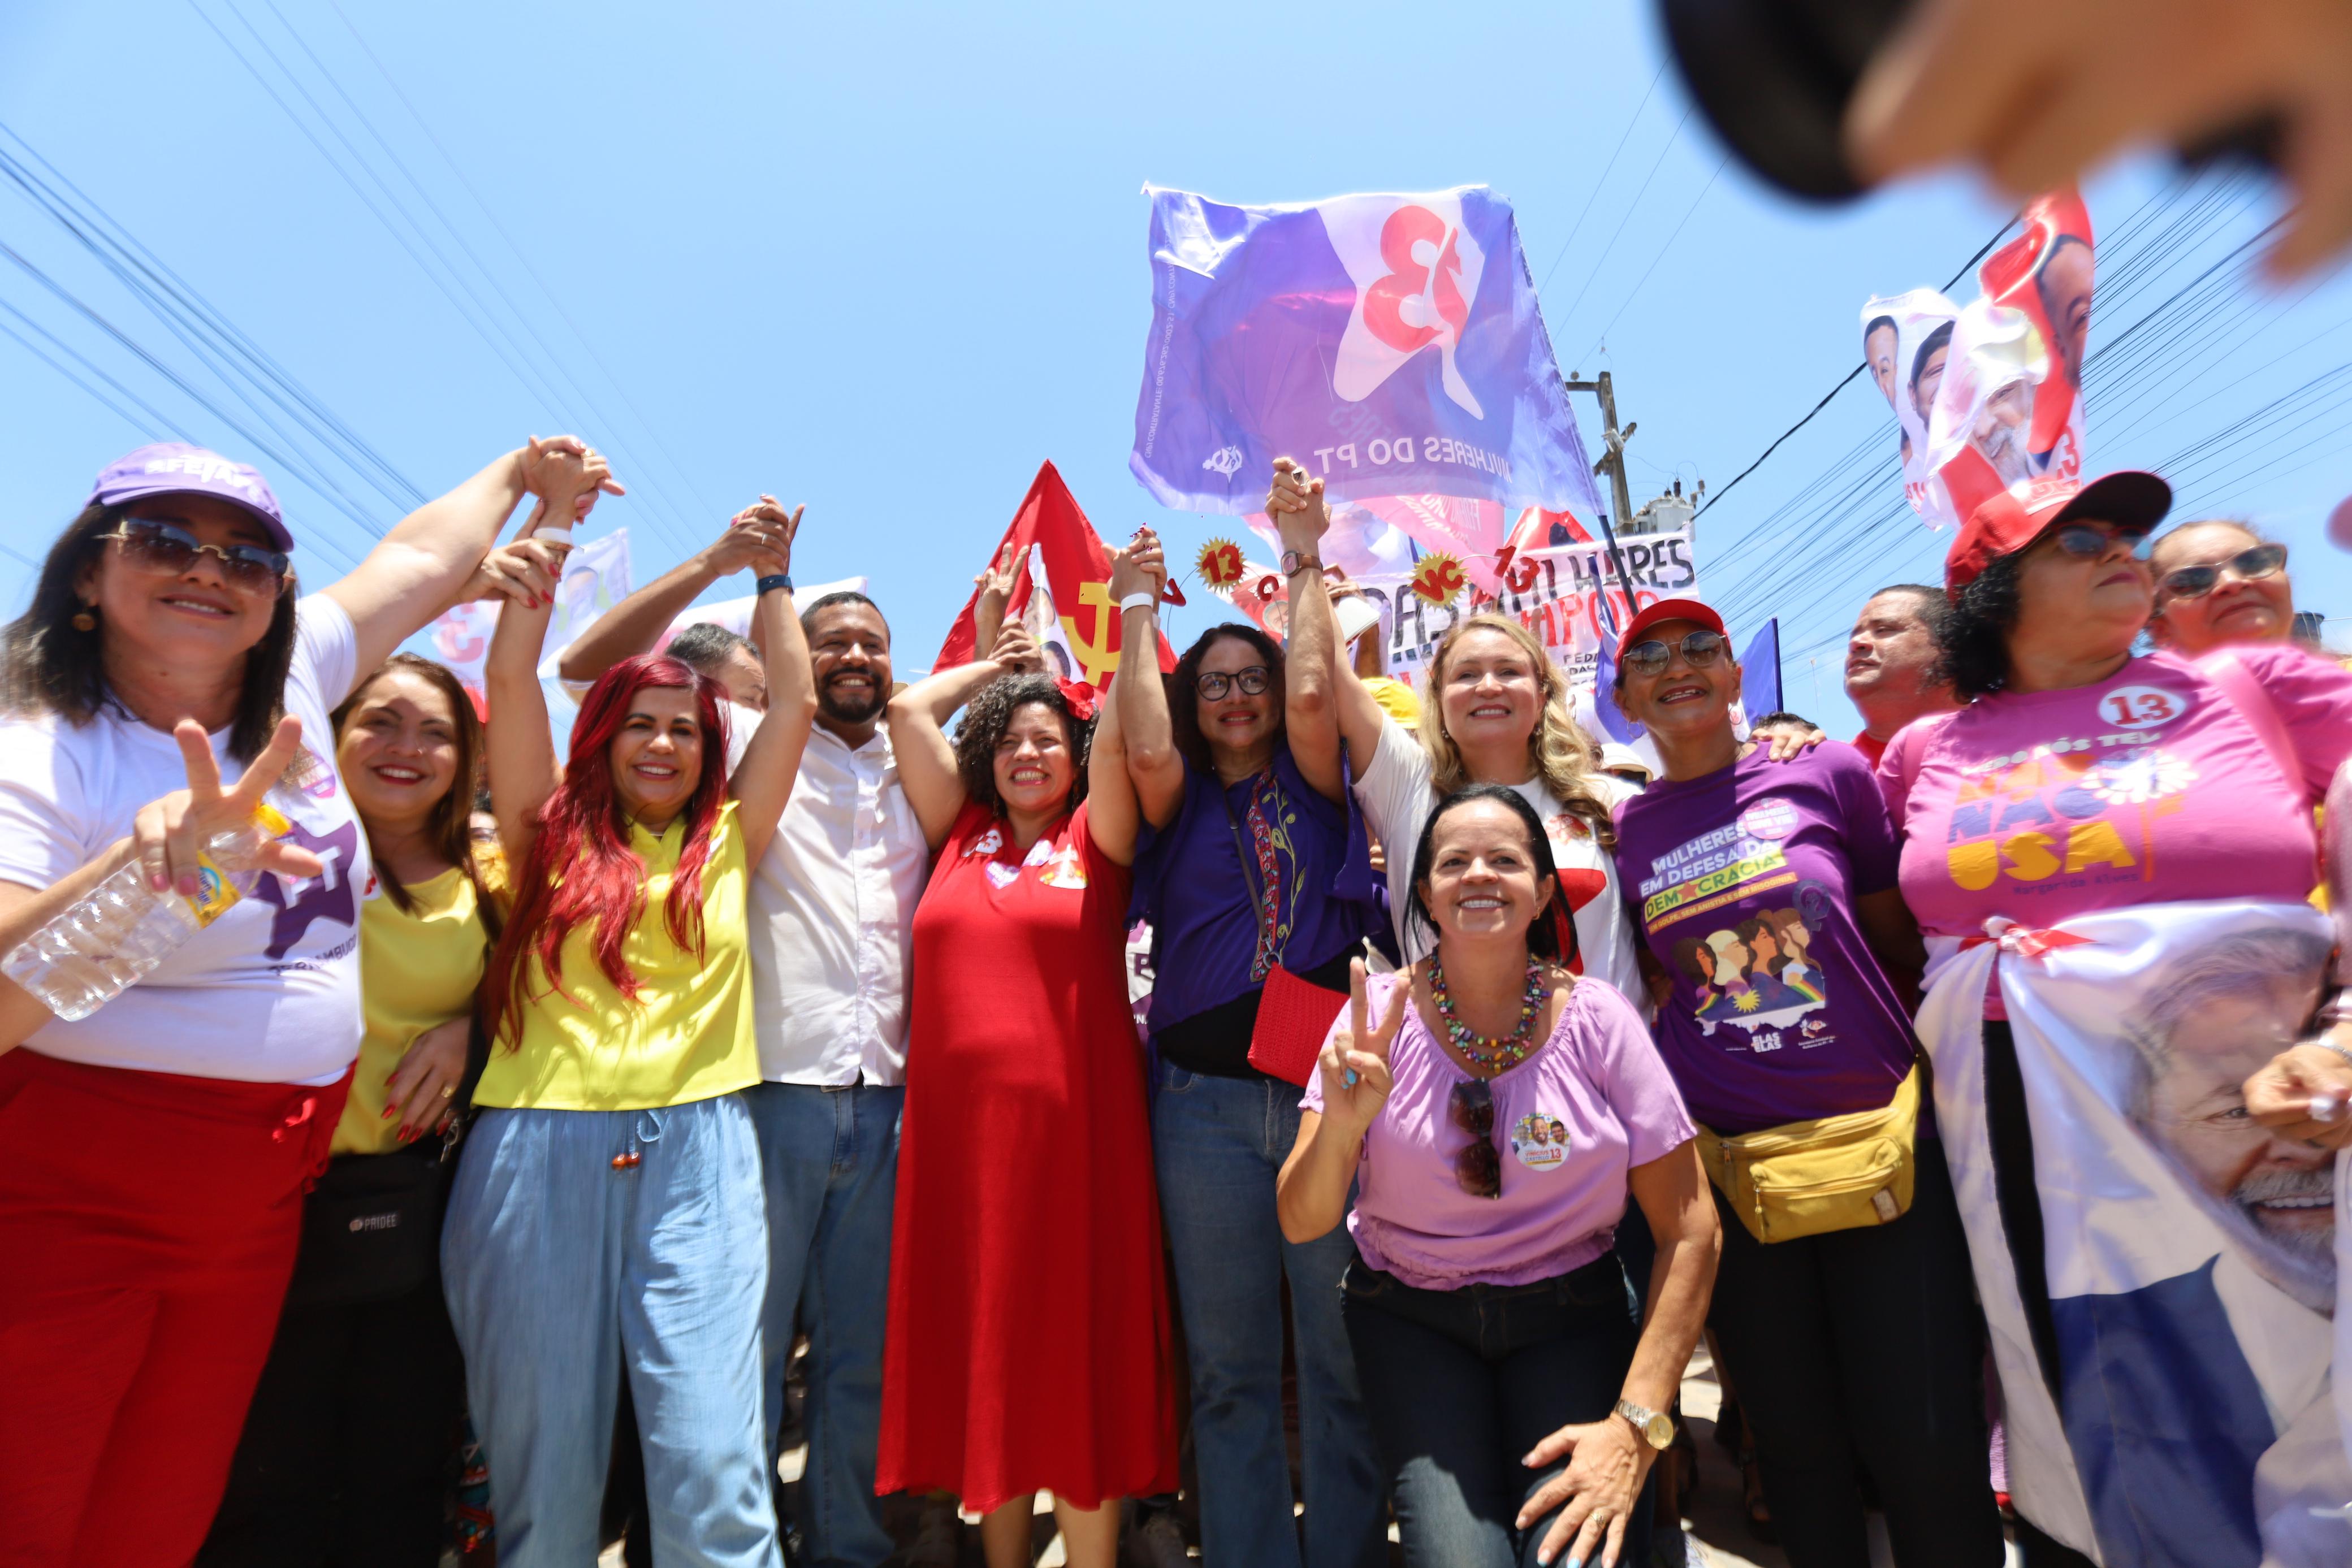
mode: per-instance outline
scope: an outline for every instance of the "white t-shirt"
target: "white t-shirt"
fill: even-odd
[[[1570,814],[1538,779],[1511,786],[1544,821],[1579,939],[1584,974],[1612,984],[1645,1018],[1650,1009],[1638,967],[1631,925],[1624,912],[1612,855],[1596,841],[1583,819]],[[1373,757],[1353,783],[1369,825],[1384,848],[1394,925],[1401,947],[1410,962],[1426,955],[1435,944],[1432,929],[1411,919],[1412,862],[1423,829],[1435,805],[1430,758],[1420,740],[1391,719],[1386,719]],[[1595,774],[1585,781],[1596,798],[1612,812],[1619,802],[1639,790],[1610,775]]]
[[[373,878],[366,836],[335,771],[330,710],[347,695],[355,676],[355,632],[345,611],[316,594],[299,601],[297,643],[284,693],[287,711],[300,719],[305,758],[268,799],[294,825],[288,841],[317,853],[327,867],[320,878],[296,881],[265,873],[255,890],[188,940],[149,976],[80,1022],[52,1019],[30,1037],[26,1047],[55,1058],[94,1065],[246,1082],[322,1084],[338,1080],[355,1060],[362,1029],[357,934],[358,902]],[[186,785],[185,768],[173,735],[110,708],[79,727],[50,716],[0,720],[0,880],[43,890],[129,835],[140,808]],[[212,737],[223,779],[232,783],[243,773],[222,730]]]
[[[749,904],[754,1012],[762,1077],[770,1082],[835,1086],[857,1083],[893,1085],[904,1082],[912,921],[929,874],[929,850],[899,781],[887,724],[857,749],[819,724],[812,728],[793,789],[770,847],[754,869]],[[753,709],[730,705],[730,777],[762,716]]]

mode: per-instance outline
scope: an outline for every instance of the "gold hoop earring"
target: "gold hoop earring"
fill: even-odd
[[[93,632],[97,626],[96,616],[86,608],[71,616],[70,623],[75,630],[85,632]]]

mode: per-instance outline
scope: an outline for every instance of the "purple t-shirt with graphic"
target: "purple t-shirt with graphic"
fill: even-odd
[[[1771,762],[1761,747],[1728,768],[1695,779],[1656,782],[1619,807],[1617,860],[1633,927],[1675,986],[1656,1026],[1660,1050],[1695,1118],[1715,1132],[1736,1134],[1807,1119],[1885,1107],[1916,1060],[1916,1040],[1905,1011],[1853,918],[1853,900],[1896,885],[1899,852],[1881,793],[1866,762],[1850,746],[1831,742],[1784,764]]]
[[[1456,1158],[1472,1135],[1449,1113],[1454,1086],[1470,1077],[1432,1034],[1417,1009],[1407,1015],[1391,1049],[1391,1092],[1366,1133],[1349,1227],[1364,1261],[1417,1288],[1449,1291],[1477,1282],[1507,1287],[1558,1277],[1606,1253],[1629,1200],[1628,1171],[1671,1153],[1696,1134],[1689,1117],[1633,1005],[1606,983],[1580,979],[1548,1041],[1528,1058],[1490,1080],[1501,1175],[1499,1196],[1490,1198],[1465,1193],[1455,1176]],[[1373,1019],[1385,1019],[1390,1006],[1412,1004],[1400,975],[1373,977],[1367,987]],[[1324,1103],[1319,1071],[1307,1084],[1302,1108],[1320,1113]],[[1349,1022],[1344,1009],[1333,1030]]]

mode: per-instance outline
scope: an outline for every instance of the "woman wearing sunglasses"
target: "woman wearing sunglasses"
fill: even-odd
[[[2000,1523],[1987,1478],[1981,1327],[1973,1307],[1967,1240],[1931,1122],[1919,1119],[1918,1046],[1907,1015],[1920,967],[1919,937],[1896,886],[1897,847],[1870,768],[1852,747],[1827,744],[1780,764],[1735,736],[1731,710],[1742,683],[1721,619],[1702,602],[1672,599],[1643,609],[1627,626],[1614,687],[1621,710],[1644,726],[1664,762],[1664,776],[1620,809],[1617,824],[1630,915],[1640,931],[1658,1003],[1657,1046],[1701,1131],[1725,1235],[1710,1322],[1749,1427],[1777,1537],[1795,1563],[1862,1565],[1869,1560],[1856,1461],[1874,1484],[1900,1564],[1987,1568],[2001,1560]],[[1867,1165],[1844,1210],[1814,1218],[1758,1211],[1751,1157],[1769,1144],[1826,1147],[1875,1118],[1880,1146],[1907,1149],[1911,1175]]]
[[[324,1166],[362,1035],[358,904],[373,875],[367,836],[338,773],[330,710],[467,586],[512,507],[541,484],[551,451],[585,451],[566,438],[509,453],[401,522],[324,592],[297,596],[293,534],[258,471],[192,445],[150,445],[110,463],[43,562],[27,612],[5,631],[5,720],[0,720],[0,954],[11,950],[123,866],[140,864],[154,892],[193,897],[204,883],[199,846],[250,821],[262,798],[291,825],[262,852],[259,880],[148,975],[89,1017],[68,1023],[12,982],[0,981],[0,1123],[13,1156],[0,1171],[0,1240],[10,1281],[0,1300],[0,1511],[24,1562],[189,1561],[212,1519],[295,1261],[305,1184]]]
[[[2158,645],[2194,658],[2223,644],[2284,643],[2292,634],[2294,613],[2286,546],[2262,539],[2249,526],[2234,520],[2217,519],[2180,524],[2156,539],[2149,560],[2155,580],[2154,611],[2147,629]]]
[[[1403,974],[1370,980],[1355,966],[1350,1009],[1336,1020],[1303,1103],[1297,1142],[1280,1176],[1278,1207],[1285,1236],[1307,1243],[1346,1223],[1357,1253],[1346,1274],[1343,1312],[1370,1414],[1392,1483],[1406,1562],[1415,1568],[1530,1568],[1560,1559],[1608,1567],[1649,1562],[1650,1467],[1675,1437],[1666,1415],[1701,1326],[1719,1243],[1686,1113],[1634,1009],[1615,989],[1564,969],[1549,910],[1558,881],[1548,833],[1521,793],[1501,785],[1474,785],[1449,797],[1426,818],[1412,857],[1410,916],[1430,952]],[[1631,1195],[1657,1244],[1638,1320],[1614,1239]]]
[[[1342,1234],[1291,1246],[1272,1221],[1276,1175],[1294,1142],[1298,1115],[1296,1088],[1253,1064],[1278,1059],[1285,1006],[1317,988],[1341,998],[1362,938],[1384,927],[1362,822],[1343,778],[1311,784],[1292,757],[1286,734],[1284,660],[1280,646],[1254,625],[1213,626],[1182,655],[1170,679],[1120,679],[1113,687],[1143,821],[1136,853],[1134,910],[1151,923],[1153,981],[1149,1025],[1158,1061],[1151,1116],[1154,1162],[1186,1331],[1206,1560],[1277,1567],[1301,1561],[1284,1437],[1282,1283],[1286,1277],[1296,1331],[1309,1563],[1384,1564],[1387,1552],[1383,1482],[1339,1317],[1339,1284],[1351,1251]],[[1167,575],[1159,539],[1141,529],[1111,585],[1125,614],[1124,647],[1156,646],[1156,606]],[[1297,1043],[1310,1060],[1328,1009]],[[1276,997],[1261,1031],[1261,1001],[1272,987]]]
[[[1961,526],[1946,562],[1952,613],[1938,638],[1961,709],[1915,722],[1891,742],[1878,774],[1902,841],[1899,884],[1927,940],[1929,988],[1918,1030],[1936,1063],[1936,1113],[1962,1205],[2006,1406],[2009,1473],[2029,1563],[2128,1558],[2138,1531],[2153,1527],[2201,1558],[2254,1560],[2252,1477],[2278,1431],[2312,1416],[2310,1396],[2265,1381],[2275,1368],[2326,1366],[2324,1312],[2334,1303],[2326,1155],[2252,1124],[2240,1084],[2302,1030],[2311,998],[2279,1012],[2227,974],[2205,974],[2198,1028],[2176,1037],[2160,988],[2209,968],[2216,942],[2257,930],[2269,955],[2328,946],[2326,921],[2305,903],[2316,875],[2312,806],[2352,748],[2352,674],[2286,643],[2233,643],[2194,661],[2168,649],[2135,656],[2155,590],[2141,547],[2172,499],[2158,476],[2122,471],[2086,486],[2052,480],[1986,501]],[[2136,1318],[2143,1343],[2194,1343],[2195,1354],[2118,1356],[2106,1331],[2089,1332],[2085,1301]],[[2150,1444],[2145,1411],[2261,1409],[2252,1422],[2196,1421],[2193,1442]],[[2152,1296],[2131,1268],[2159,1239],[2179,1265]],[[2067,978],[2074,964],[2096,964],[2095,1002],[2071,1013]]]

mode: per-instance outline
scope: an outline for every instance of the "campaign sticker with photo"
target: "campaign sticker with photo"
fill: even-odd
[[[1776,841],[1787,837],[1796,830],[1798,823],[1796,809],[1789,800],[1775,797],[1754,803],[1739,819],[1739,825],[1744,831],[1754,838]]]
[[[1512,1130],[1511,1141],[1514,1153],[1522,1165],[1532,1170],[1555,1169],[1562,1164],[1569,1150],[1568,1132],[1561,1119],[1538,1112],[1520,1118]]]

